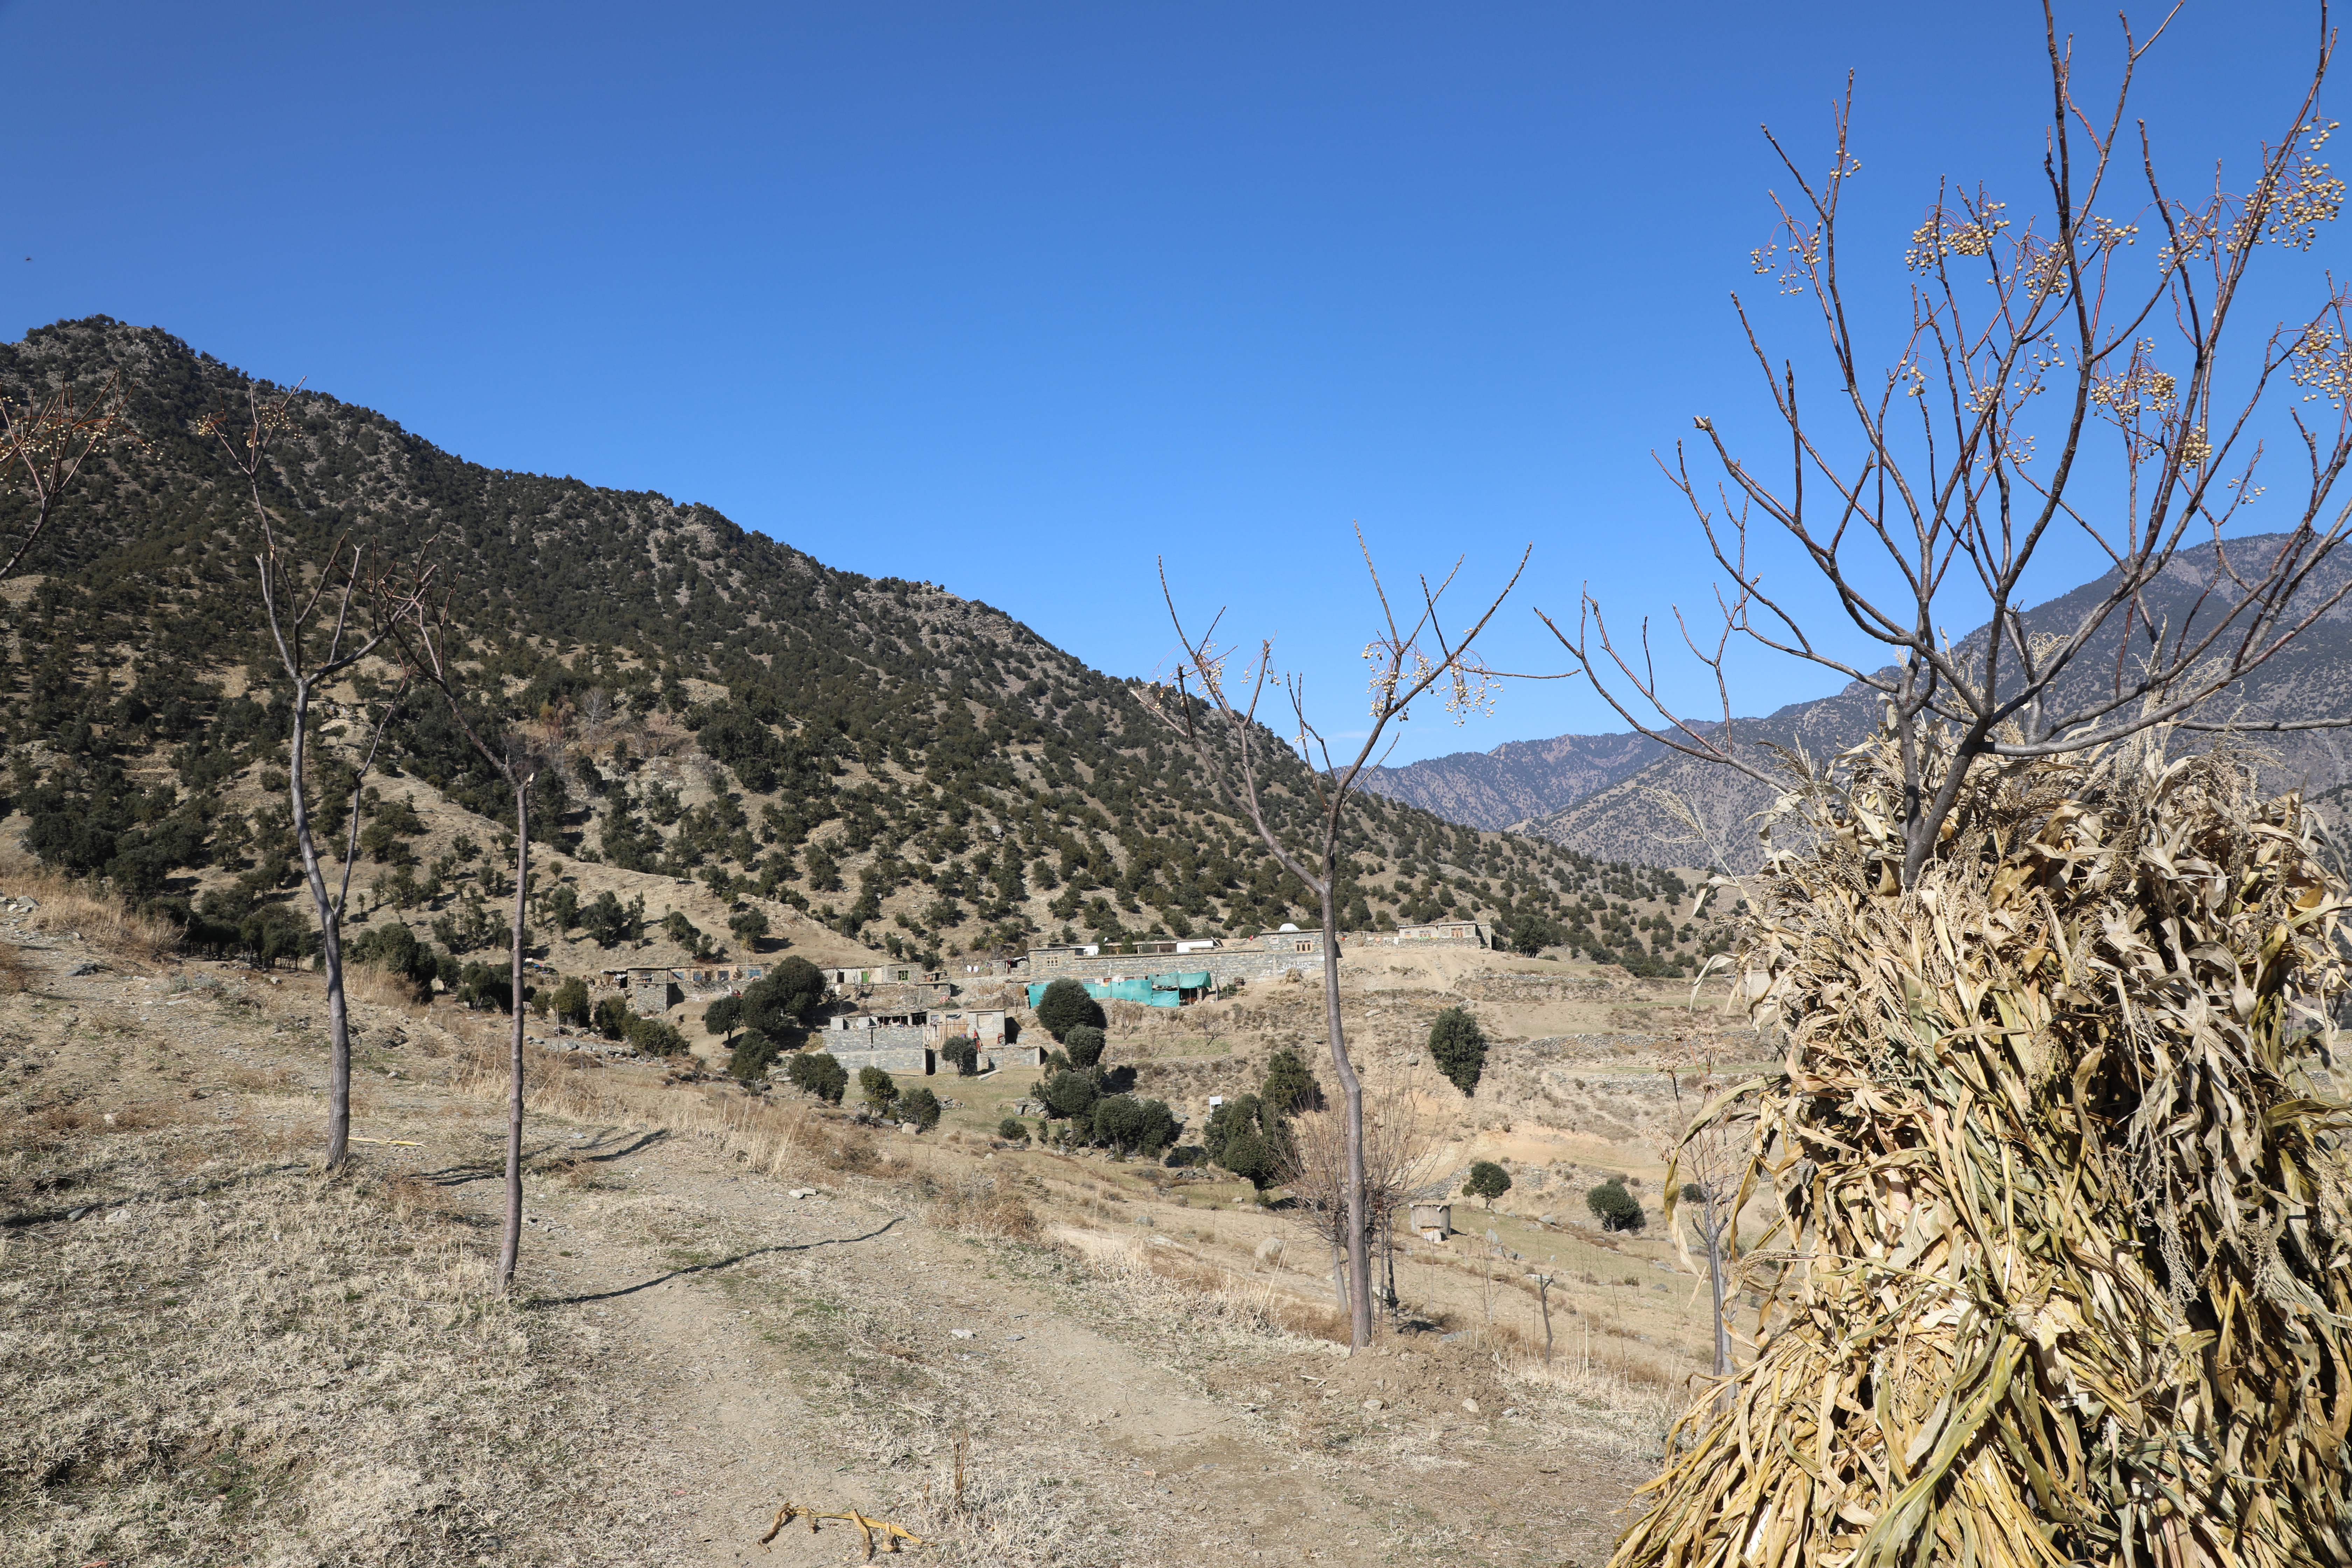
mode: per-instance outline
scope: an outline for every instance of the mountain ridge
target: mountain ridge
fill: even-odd
[[[1732,770],[1653,744],[1653,755],[1552,809],[1496,826],[1539,835],[1591,857],[1661,866],[1729,863],[1745,871],[1761,853],[1757,833],[1776,792]],[[2338,605],[2265,666],[2205,704],[2196,716],[2212,721],[2235,713],[2250,722],[2343,712],[2352,704],[2352,606]],[[1834,693],[1732,721],[1732,735],[1744,747],[1794,747],[1818,758],[1861,742],[1878,723],[1882,699],[1866,684],[1853,680]],[[2270,788],[2301,788],[2313,796],[2340,793],[2352,777],[2352,731],[2339,730],[2256,735],[2244,742],[2263,759],[2263,774]],[[1549,783],[1516,773],[1508,784],[1456,757],[1399,795],[1423,805],[1502,796],[1507,789],[1539,795]],[[2147,595],[2152,610],[2165,625],[2185,624],[2214,574],[2214,546],[2185,548]],[[2059,689],[2062,700],[2079,701],[2093,693],[2127,651],[2119,620],[2105,626]],[[2025,613],[2028,634],[2067,626],[2104,592],[2105,576],[2077,586]],[[2303,603],[2321,602],[2352,574],[2352,554],[2338,552],[2304,590]],[[1579,757],[1593,743],[1638,736],[1570,736],[1497,747],[1489,758],[1515,746]],[[1664,803],[1670,795],[1706,824],[1712,843],[1694,843],[1683,814]],[[2252,552],[2283,535],[2250,535],[2230,540],[2228,549]],[[2182,747],[2211,743],[2200,735],[2182,731],[2176,742]],[[1979,626],[1962,641],[1963,647],[1979,647],[1986,630]],[[1432,775],[1446,779],[1454,794],[1432,785]]]
[[[199,422],[254,394],[288,397],[290,420],[263,481],[282,542],[315,564],[340,536],[412,562],[432,543],[483,720],[531,734],[556,764],[541,773],[551,879],[646,912],[641,930],[598,902],[602,949],[698,952],[723,946],[718,927],[765,910],[772,930],[923,962],[1023,949],[1032,939],[1244,933],[1311,917],[1302,888],[1276,867],[1145,709],[1139,684],[1096,672],[1004,613],[915,580],[846,574],[698,504],[464,462],[370,409],[252,380],[166,332],[99,317],[41,328],[0,349],[0,391],[20,403],[121,373],[142,444],[109,452],[61,507],[10,597],[0,730],[9,753],[8,833],[46,864],[111,882],[223,942],[299,927],[284,805],[285,684],[248,580],[256,533],[248,497]],[[1339,897],[1349,930],[1470,914],[1537,945],[1553,935],[1652,969],[1685,963],[1707,938],[1686,921],[1634,930],[1628,900],[1672,902],[1667,879],[1604,865],[1528,837],[1474,831],[1369,791],[1349,819]],[[512,804],[441,709],[412,700],[387,734],[363,908],[481,945],[499,875],[480,851]],[[353,762],[352,718],[394,675],[380,662],[338,688],[313,748],[323,787]],[[1303,826],[1311,776],[1267,731],[1268,816],[1286,831]],[[567,966],[595,959],[571,943],[572,910],[539,887],[533,907],[550,951]],[[0,498],[0,527],[21,532],[28,503],[14,489]]]

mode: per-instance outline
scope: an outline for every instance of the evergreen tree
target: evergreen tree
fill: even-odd
[[[1082,983],[1064,976],[1049,983],[1035,1009],[1040,1024],[1058,1042],[1066,1043],[1067,1031],[1074,1027],[1087,1025],[1100,1029],[1107,1020],[1100,1005],[1087,991]]]
[[[1474,1094],[1482,1075],[1488,1044],[1475,1018],[1467,1010],[1457,1006],[1441,1012],[1433,1023],[1429,1038],[1429,1049],[1435,1067],[1466,1096]]]
[[[1614,1232],[1638,1230],[1645,1226],[1646,1218],[1641,1205],[1628,1191],[1623,1176],[1612,1176],[1589,1190],[1586,1198],[1588,1207],[1601,1221],[1604,1230]]]
[[[1499,1164],[1492,1162],[1481,1161],[1472,1164],[1462,1190],[1464,1194],[1482,1199],[1487,1208],[1491,1210],[1493,1199],[1501,1195],[1510,1189],[1512,1183],[1509,1173]]]
[[[1322,1109],[1324,1099],[1318,1080],[1297,1053],[1286,1047],[1274,1053],[1261,1086],[1260,1098],[1285,1116]]]

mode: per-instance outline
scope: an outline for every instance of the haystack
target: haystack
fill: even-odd
[[[2296,795],[2263,798],[2247,760],[2225,752],[2167,762],[2158,738],[2087,756],[1979,768],[1917,886],[1901,890],[1900,778],[1885,739],[1841,759],[1834,778],[1785,802],[1812,843],[1768,865],[1746,957],[1750,996],[1787,1031],[1784,1067],[1718,1101],[1759,1117],[1745,1199],[1770,1191],[1780,1214],[1740,1265],[1763,1299],[1752,1360],[1680,1421],[1612,1568],[1896,1565],[2351,1564],[2352,1198],[2344,1144],[2352,1119],[2328,1078],[2326,1010],[2346,980],[2336,937],[2347,889],[2323,863],[2320,827]]]

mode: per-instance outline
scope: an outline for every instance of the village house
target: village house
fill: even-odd
[[[604,970],[598,979],[603,987],[620,992],[639,1016],[654,1016],[684,1001],[711,999],[734,993],[764,976],[768,966],[762,963],[692,963],[682,964],[641,965]]]

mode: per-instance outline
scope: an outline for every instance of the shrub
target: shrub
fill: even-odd
[[[1035,1009],[1040,1024],[1058,1042],[1066,1043],[1067,1031],[1077,1026],[1089,1025],[1100,1028],[1106,1021],[1105,1012],[1079,981],[1064,977],[1049,983]]]
[[[372,927],[344,948],[345,960],[356,963],[371,963],[407,982],[416,991],[419,1000],[429,1000],[436,969],[436,957],[427,944],[421,942],[405,924],[395,921]]]
[[[742,1022],[743,1007],[740,996],[729,995],[713,1002],[704,1012],[703,1022],[706,1031],[730,1037]]]
[[[645,1055],[661,1057],[686,1054],[687,1043],[681,1033],[665,1019],[655,1017],[632,1018],[625,1037],[634,1048]]]
[[[1480,1160],[1471,1164],[1462,1191],[1465,1194],[1481,1198],[1490,1209],[1493,1200],[1509,1190],[1512,1184],[1510,1174],[1499,1163]]]
[[[940,1051],[940,1059],[954,1068],[959,1076],[969,1077],[977,1075],[980,1053],[977,1042],[967,1037],[950,1037],[944,1041]]]
[[[926,1086],[919,1086],[903,1093],[896,1102],[895,1113],[900,1121],[913,1123],[920,1131],[929,1131],[939,1123],[943,1109],[935,1093]]]
[[[1640,1204],[1627,1190],[1622,1176],[1613,1176],[1589,1190],[1586,1198],[1588,1207],[1601,1221],[1604,1230],[1612,1232],[1640,1230],[1645,1226],[1646,1218]]]
[[[887,1112],[898,1097],[900,1092],[892,1077],[887,1070],[876,1066],[866,1066],[858,1071],[858,1085],[862,1100],[869,1110],[878,1113]]]
[[[1179,1145],[1170,1150],[1163,1163],[1171,1168],[1183,1168],[1203,1165],[1209,1163],[1205,1149],[1199,1145]]]
[[[740,1081],[748,1083],[768,1077],[772,1064],[782,1052],[772,1037],[747,1032],[734,1045],[730,1057],[729,1074]]]
[[[1256,1095],[1244,1095],[1215,1109],[1204,1128],[1202,1142],[1211,1162],[1248,1181],[1260,1194],[1272,1182],[1288,1151],[1288,1130],[1279,1111]]]
[[[1092,1068],[1099,1063],[1108,1041],[1104,1029],[1090,1024],[1078,1024],[1071,1027],[1063,1041],[1069,1060],[1074,1068]]]
[[[511,1012],[513,1001],[511,972],[505,969],[495,969],[478,961],[465,964],[456,993],[456,1000],[472,1011],[495,1010]]]
[[[1024,1123],[1015,1117],[1008,1116],[1002,1120],[997,1130],[997,1135],[1001,1140],[1010,1142],[1026,1142],[1030,1141],[1030,1136]]]
[[[729,931],[749,951],[757,952],[759,942],[770,934],[771,925],[766,913],[753,907],[736,913],[729,921]]]
[[[1098,1096],[1098,1089],[1091,1074],[1065,1069],[1042,1085],[1041,1095],[1051,1115],[1057,1118],[1075,1119],[1088,1116]]]
[[[628,1037],[630,1025],[635,1016],[625,1000],[618,996],[607,996],[597,1001],[593,1011],[592,1023],[598,1033],[607,1039],[621,1040]]]
[[[1101,1097],[1091,1109],[1092,1127],[1096,1140],[1123,1152],[1156,1153],[1174,1142],[1179,1130],[1171,1109],[1161,1100],[1139,1099],[1129,1093]]]
[[[554,992],[552,1000],[553,1009],[558,1021],[572,1026],[583,1027],[589,1024],[593,1005],[588,989],[583,980],[577,975],[565,978]]]
[[[1473,1094],[1482,1075],[1488,1044],[1475,1018],[1465,1008],[1450,1007],[1442,1012],[1433,1022],[1428,1045],[1434,1066],[1466,1096]]]
[[[787,1079],[795,1088],[833,1104],[840,1104],[847,1088],[847,1071],[830,1052],[797,1052],[792,1057],[786,1073]]]
[[[1275,1052],[1259,1092],[1261,1099],[1284,1115],[1321,1109],[1325,1101],[1319,1085],[1302,1059],[1294,1052],[1286,1048]]]

